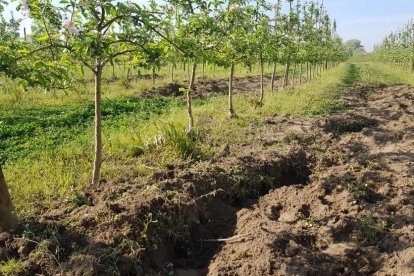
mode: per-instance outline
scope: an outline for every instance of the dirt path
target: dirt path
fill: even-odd
[[[326,121],[288,122],[289,127],[281,132],[281,125],[275,120],[276,125],[260,129],[263,139],[268,140],[285,132],[285,140],[290,137],[302,143],[307,149],[307,155],[313,160],[312,173],[308,183],[300,183],[272,190],[255,204],[237,211],[235,225],[230,235],[235,238],[222,243],[222,247],[213,257],[204,273],[211,275],[396,275],[414,275],[414,90],[404,85],[384,88],[358,87],[343,99],[352,105],[349,113],[333,115]],[[305,141],[314,137],[314,141]]]

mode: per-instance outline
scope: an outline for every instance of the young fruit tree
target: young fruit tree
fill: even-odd
[[[381,44],[376,46],[372,54],[372,58],[377,61],[388,63],[399,66],[408,71],[414,72],[414,23],[411,19],[408,24],[404,26],[401,30],[393,32],[386,37]]]
[[[31,54],[50,50],[49,61],[58,60],[63,64],[68,65],[68,70],[85,66],[93,72],[95,83],[94,93],[95,97],[95,117],[94,138],[95,142],[93,170],[91,184],[99,184],[103,154],[101,98],[102,98],[102,77],[105,66],[109,63],[113,63],[116,58],[125,55],[135,55],[139,57],[139,53],[145,53],[151,56],[151,49],[164,41],[158,36],[162,35],[155,27],[159,20],[156,12],[152,12],[145,6],[130,2],[107,0],[92,1],[88,0],[62,0],[58,1],[40,0],[26,0],[21,2],[20,9],[26,10],[36,26],[44,32],[36,40],[37,48],[27,53],[24,57],[28,59]]]
[[[224,3],[222,8],[217,11],[219,19],[217,23],[216,43],[220,46],[215,46],[216,52],[215,62],[219,65],[229,68],[228,103],[228,114],[230,118],[236,117],[233,105],[233,87],[235,67],[237,63],[243,62],[248,63],[251,56],[254,56],[256,44],[253,39],[254,22],[253,18],[255,9],[253,7],[246,5],[247,1],[241,0],[236,1],[228,1]]]
[[[274,50],[270,47],[269,43],[272,37],[272,30],[270,26],[270,18],[266,15],[266,11],[270,10],[270,8],[265,1],[260,0],[256,0],[255,5],[253,11],[253,22],[254,26],[252,39],[256,45],[256,46],[260,69],[260,89],[259,104],[263,106],[264,96],[264,64],[268,56],[268,52]]]
[[[189,75],[188,88],[181,90],[186,93],[186,97],[188,120],[188,124],[186,129],[187,133],[191,133],[194,126],[194,118],[192,110],[192,93],[194,89],[196,74],[197,64],[202,63],[207,59],[209,50],[206,46],[208,42],[209,35],[212,33],[214,20],[211,16],[213,10],[216,6],[212,1],[198,0],[184,1],[170,0],[164,9],[167,13],[166,21],[170,22],[170,30],[172,30],[173,38],[171,38],[175,43],[175,51],[173,58],[173,63],[179,58],[183,63],[188,62],[191,66],[191,72]]]

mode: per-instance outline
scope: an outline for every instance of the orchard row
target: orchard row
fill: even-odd
[[[264,64],[285,64],[284,86],[288,85],[289,76],[292,66],[302,68],[305,63],[309,71],[317,72],[347,58],[346,51],[336,31],[336,22],[330,18],[323,5],[317,1],[279,0],[270,3],[263,0],[168,0],[141,4],[137,1],[87,0],[62,0],[58,1],[44,0],[11,0],[18,3],[16,11],[32,21],[31,30],[25,31],[23,35],[19,33],[19,21],[13,18],[8,21],[0,19],[0,71],[10,77],[19,81],[26,86],[39,86],[48,89],[70,89],[80,71],[89,70],[94,73],[95,85],[95,152],[92,184],[99,184],[102,159],[102,120],[101,105],[103,70],[108,64],[127,63],[130,67],[154,69],[169,65],[173,68],[180,63],[191,64],[192,72],[187,90],[185,89],[189,122],[187,132],[191,135],[193,124],[191,101],[191,93],[194,87],[197,64],[207,64],[228,68],[229,72],[228,112],[230,117],[236,116],[232,98],[232,91],[235,66],[250,66],[259,63],[261,70],[261,90],[259,104],[264,102],[263,69]],[[0,7],[7,2],[0,0]],[[274,69],[272,81],[276,78]]]
[[[414,24],[412,20],[410,22],[398,31],[393,32],[386,37],[381,44],[376,46],[372,55],[373,59],[378,61],[392,63],[401,65],[405,67],[410,67],[414,73]]]

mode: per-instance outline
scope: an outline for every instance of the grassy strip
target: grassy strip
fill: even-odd
[[[414,85],[414,75],[410,72],[401,68],[385,64],[369,62],[362,63],[355,63],[358,68],[360,76],[360,82],[364,84],[373,84],[396,85],[403,84],[410,85]]]

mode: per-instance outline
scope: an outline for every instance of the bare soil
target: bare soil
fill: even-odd
[[[414,275],[414,89],[404,86],[368,89],[360,89],[344,96],[344,100],[353,106],[348,113],[335,114],[326,120],[290,122],[287,138],[296,140],[307,148],[306,152],[313,157],[312,174],[308,183],[287,186],[272,190],[252,206],[239,210],[236,215],[237,222],[230,236],[241,237],[224,243],[222,247],[213,257],[208,266],[208,275]],[[281,131],[280,119],[275,119],[274,132],[268,127],[264,128],[264,137]],[[309,143],[312,137],[316,137],[313,143]]]
[[[29,220],[13,235],[0,233],[0,260],[6,260],[12,257],[22,259],[27,274],[62,275],[204,275],[414,275],[414,89],[406,86],[359,88],[343,95],[342,100],[351,106],[349,111],[322,117],[273,116],[260,123],[253,123],[250,130],[260,138],[254,143],[228,146],[210,161],[188,161],[170,165],[145,180],[136,175],[130,175],[113,182],[106,182],[77,196],[75,205],[71,202],[63,202],[61,207]]]
[[[192,93],[193,98],[200,98],[218,95],[223,95],[228,93],[228,79],[198,79],[195,84],[194,90]],[[180,88],[188,88],[188,84],[178,83],[171,83],[164,86],[145,90],[141,95],[142,98],[152,98],[158,96],[163,96],[184,97],[184,93],[179,91]],[[259,93],[260,89],[260,76],[249,76],[247,77],[236,77],[234,80],[234,94],[251,94],[255,92]],[[264,76],[264,80],[265,90],[269,90],[271,85],[271,77],[267,76]],[[282,84],[280,78],[275,78],[275,89]]]

